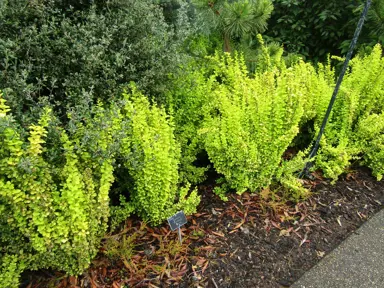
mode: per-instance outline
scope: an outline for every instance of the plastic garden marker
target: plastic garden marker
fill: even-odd
[[[178,233],[180,244],[182,244],[182,238],[181,234],[180,227],[186,224],[187,222],[186,216],[185,215],[183,211],[179,211],[179,212],[172,216],[167,219],[171,229],[173,231],[177,229],[178,231]]]

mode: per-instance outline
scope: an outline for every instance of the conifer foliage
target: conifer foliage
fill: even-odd
[[[267,21],[273,9],[272,1],[268,0],[235,0],[237,1],[219,0],[210,1],[204,0],[193,0],[192,2],[197,10],[200,22],[204,31],[211,33],[218,33],[223,37],[224,43],[224,51],[229,52],[231,51],[231,42],[239,42],[240,40],[254,36],[265,31],[267,26]]]

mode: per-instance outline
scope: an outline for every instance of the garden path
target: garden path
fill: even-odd
[[[336,248],[334,251],[327,256],[295,283],[291,288],[321,288],[325,287],[340,288],[348,287],[349,288],[375,288],[384,287],[384,208],[369,220]]]

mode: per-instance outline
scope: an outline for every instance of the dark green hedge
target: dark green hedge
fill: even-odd
[[[168,74],[177,70],[186,57],[180,48],[190,32],[186,13],[181,6],[173,15],[181,15],[177,28],[165,22],[162,8],[150,0],[102,1],[48,1],[8,0],[0,2],[0,86],[16,117],[24,123],[30,121],[31,114],[35,119],[40,106],[50,104],[62,117],[70,109],[80,110],[81,114],[87,114],[90,105],[98,99],[109,101],[121,93],[124,87],[131,81],[135,81],[142,90],[156,97],[160,97],[167,84]]]
[[[349,1],[350,0],[334,1],[320,0],[316,1],[302,0],[273,0],[274,10],[270,19],[266,35],[283,44],[287,52],[298,53],[305,56],[309,59],[317,61],[326,59],[327,54],[338,55],[346,53],[354,32],[362,10],[365,1],[361,0]],[[372,5],[365,25],[359,40],[360,48],[367,45],[372,47],[378,42],[383,43],[384,39],[384,0],[374,0]]]

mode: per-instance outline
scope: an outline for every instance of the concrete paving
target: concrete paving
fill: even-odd
[[[369,220],[321,261],[314,267],[300,278],[291,288],[384,288],[384,209]]]

